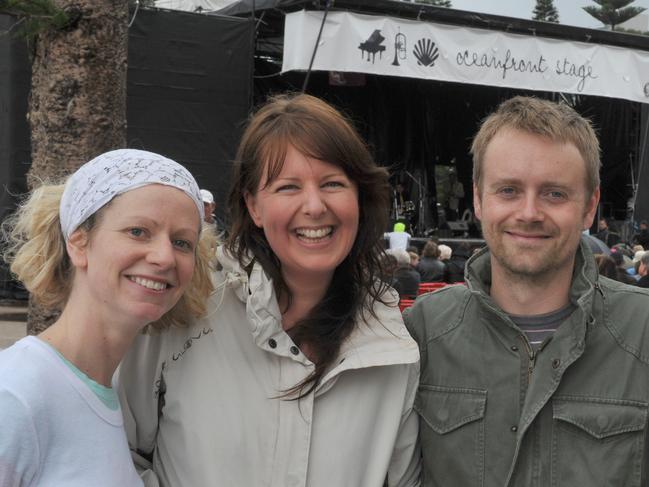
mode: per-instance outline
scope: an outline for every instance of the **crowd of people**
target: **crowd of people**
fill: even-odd
[[[608,278],[624,283],[641,287],[649,287],[649,278],[644,278],[649,274],[649,270],[646,264],[649,263],[649,253],[643,245],[639,244],[637,238],[634,237],[633,241],[637,243],[632,245],[627,243],[616,243],[610,249],[610,253],[599,253],[594,251],[600,274]]]
[[[384,257],[384,269],[383,280],[388,283],[396,290],[400,297],[409,299],[417,296],[420,283],[446,283],[450,284],[463,282],[465,265],[472,251],[470,245],[461,242],[454,251],[449,245],[439,244],[435,239],[431,239],[426,242],[421,251],[415,246],[408,246],[405,250],[400,248],[387,248]]]
[[[20,487],[47,485],[84,486],[398,487],[538,485],[639,486],[649,475],[649,457],[644,447],[649,429],[649,291],[641,289],[649,280],[649,253],[615,242],[610,256],[594,256],[582,233],[592,225],[599,200],[600,147],[593,126],[568,105],[527,97],[508,99],[483,121],[472,143],[475,217],[479,219],[487,246],[477,250],[427,241],[420,254],[401,225],[385,236],[390,206],[388,171],[377,165],[351,122],[328,103],[305,94],[274,96],[250,118],[237,151],[228,207],[232,222],[225,231],[214,232],[214,200],[179,163],[154,153],[128,149],[107,152],[88,162],[61,184],[38,187],[4,228],[6,261],[37,302],[62,310],[57,322],[38,336],[28,336],[0,353],[0,486]],[[423,282],[464,283],[420,296],[402,315],[398,298],[414,297]],[[649,236],[645,225],[636,240]]]

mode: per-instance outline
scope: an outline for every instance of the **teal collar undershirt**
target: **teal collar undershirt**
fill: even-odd
[[[102,385],[90,378],[62,355],[58,350],[49,344],[42,340],[48,346],[53,350],[54,350],[68,368],[83,382],[88,386],[91,390],[102,402],[105,406],[114,411],[119,408],[119,401],[117,395],[113,389]]]

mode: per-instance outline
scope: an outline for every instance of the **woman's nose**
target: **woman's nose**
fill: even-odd
[[[171,240],[160,237],[152,241],[147,256],[147,261],[163,268],[173,267],[175,263],[175,258],[173,245]]]
[[[325,202],[321,193],[318,188],[305,188],[304,192],[304,196],[303,209],[304,213],[314,218],[317,218],[324,214],[327,210]]]

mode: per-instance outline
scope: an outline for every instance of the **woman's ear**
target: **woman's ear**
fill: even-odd
[[[87,262],[88,233],[85,230],[77,229],[71,234],[66,243],[66,249],[72,265],[76,268],[87,268]]]
[[[262,227],[262,221],[258,211],[257,200],[256,196],[247,191],[244,194],[244,199],[249,213],[254,223],[257,227]]]

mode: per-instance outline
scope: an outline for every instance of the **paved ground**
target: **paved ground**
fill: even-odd
[[[0,302],[0,349],[7,348],[19,339],[25,336],[26,332],[26,316],[27,310],[26,303],[14,302]]]

